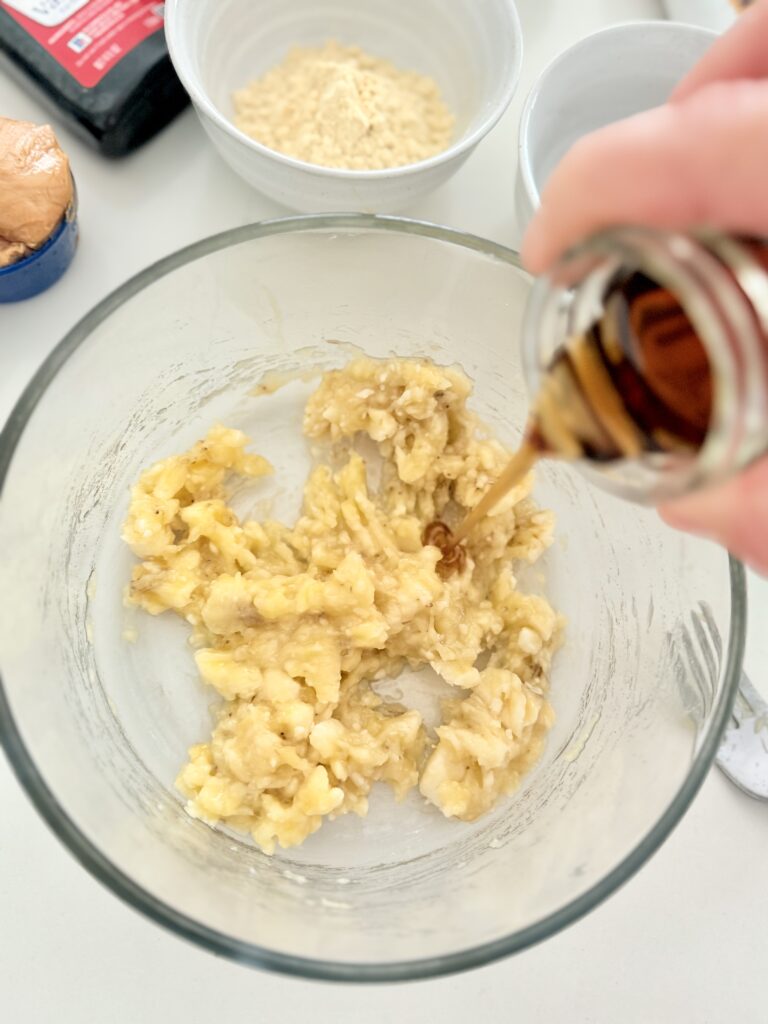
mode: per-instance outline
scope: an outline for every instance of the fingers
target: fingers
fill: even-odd
[[[715,81],[764,78],[768,77],[768,0],[762,0],[739,17],[735,25],[715,42],[706,54],[682,80],[672,93],[671,101],[676,102],[684,99],[704,86]]]
[[[661,507],[660,511],[664,520],[673,526],[718,541],[736,556],[762,573],[768,576],[768,457],[764,457],[738,476],[721,485],[677,500]]]
[[[659,107],[608,126],[578,141],[561,161],[545,187],[540,208],[530,226],[523,243],[523,261],[534,274],[545,270],[563,251],[599,229],[618,224],[637,223],[654,227],[683,229],[696,225],[717,226],[739,232],[768,233],[768,190],[766,186],[768,162],[768,79],[760,82],[727,82],[706,85],[683,101]]]
[[[533,219],[523,243],[523,260],[533,273],[542,272],[568,248],[601,228],[630,223],[670,229],[710,226],[746,233],[768,235],[768,0],[762,0],[722,37],[674,91],[671,103],[607,127],[580,140],[561,161],[544,189],[541,208]],[[673,526],[714,539],[763,573],[768,573],[768,460],[767,456],[725,484],[662,506],[662,516]]]

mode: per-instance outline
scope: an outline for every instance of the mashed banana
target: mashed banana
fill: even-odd
[[[133,490],[123,537],[141,561],[133,572],[127,600],[154,615],[170,609],[190,622],[198,673],[223,699],[210,740],[193,746],[177,781],[192,815],[248,832],[266,852],[300,843],[329,817],[351,812],[365,816],[372,783],[384,780],[400,798],[415,786],[446,815],[472,821],[513,789],[540,752],[554,715],[546,698],[548,672],[561,621],[545,599],[517,591],[514,563],[535,561],[552,539],[553,517],[530,500],[530,476],[469,537],[465,569],[443,580],[436,571],[439,549],[420,543],[424,524],[438,517],[452,524],[475,505],[506,464],[510,453],[496,440],[486,438],[466,404],[471,388],[463,373],[421,361],[357,359],[342,370],[327,373],[307,404],[303,428],[310,439],[345,445],[343,468],[316,467],[306,483],[302,515],[293,527],[276,522],[239,521],[227,504],[227,483],[233,476],[258,478],[272,471],[265,459],[245,452],[248,439],[239,431],[217,425],[185,454],[165,459],[143,473]],[[426,664],[456,689],[456,699],[445,702],[442,725],[429,737],[418,711],[382,701],[375,681]],[[371,487],[365,462],[350,442],[367,435],[381,454],[380,481]]]

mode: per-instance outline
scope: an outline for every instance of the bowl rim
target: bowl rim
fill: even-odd
[[[145,890],[111,862],[68,816],[38,770],[16,723],[0,676],[0,740],[17,779],[49,828],[83,867],[124,902],[158,924],[216,954],[244,964],[298,977],[332,981],[365,982],[404,981],[439,976],[478,967],[525,949],[549,937],[582,917],[623,885],[661,845],[686,812],[710,768],[737,691],[744,652],[746,628],[746,580],[743,565],[728,554],[731,600],[731,610],[722,693],[712,713],[710,728],[682,784],[655,825],[606,876],[583,893],[550,914],[505,937],[445,955],[388,963],[336,962],[282,953],[236,939],[203,925]],[[231,246],[262,237],[319,230],[381,231],[429,238],[471,250],[523,270],[518,253],[505,246],[468,233],[422,221],[396,217],[353,213],[284,217],[231,229],[191,244],[151,264],[104,298],[66,334],[38,369],[15,406],[0,434],[0,501],[14,453],[27,424],[57,372],[99,324],[149,284],[188,263]]]
[[[471,151],[498,122],[510,104],[518,85],[523,59],[523,35],[515,0],[499,0],[505,6],[510,25],[510,34],[514,41],[514,61],[508,72],[505,86],[497,102],[486,114],[474,130],[460,137],[446,149],[426,159],[396,167],[371,170],[357,170],[329,167],[300,160],[269,148],[241,131],[213,105],[198,76],[189,69],[189,59],[182,49],[179,22],[182,16],[180,12],[185,0],[168,0],[165,6],[165,36],[170,57],[175,71],[192,100],[198,114],[203,114],[230,138],[248,147],[251,151],[286,167],[324,177],[353,182],[390,180],[437,167]]]
[[[667,37],[683,36],[708,38],[713,43],[718,37],[718,33],[711,29],[691,23],[656,19],[627,21],[601,28],[583,37],[555,55],[537,76],[527,95],[522,108],[518,132],[518,175],[522,181],[527,198],[534,211],[541,205],[541,192],[535,181],[530,154],[531,119],[535,105],[553,72],[568,62],[583,50],[588,50],[596,41],[602,44],[607,36],[609,41],[617,36],[631,36],[641,31],[650,36]]]

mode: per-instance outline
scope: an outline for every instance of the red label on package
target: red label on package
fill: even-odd
[[[94,87],[122,58],[163,26],[163,4],[149,0],[0,0],[0,6],[80,84],[87,88]]]

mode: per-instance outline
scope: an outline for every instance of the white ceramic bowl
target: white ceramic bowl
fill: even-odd
[[[317,212],[344,210],[379,212],[401,208],[437,187],[454,174],[508,106],[516,86],[522,57],[522,36],[514,0],[252,0],[170,0],[166,4],[166,30],[170,54],[177,73],[191,97],[204,128],[221,155],[238,174],[273,199],[295,209]],[[346,171],[309,164],[272,151],[239,131],[233,124],[232,92],[279,63],[292,45],[318,45],[330,38],[359,46],[402,67],[432,75],[456,118],[456,140],[448,150],[429,159],[399,168],[374,171]]]
[[[697,26],[661,21],[623,23],[591,34],[558,55],[541,74],[526,99],[519,127],[519,159],[516,192],[516,210],[519,228],[524,228],[539,204],[541,191],[551,172],[570,147],[581,137],[608,124],[664,103],[674,87],[716,39],[715,33]]]

